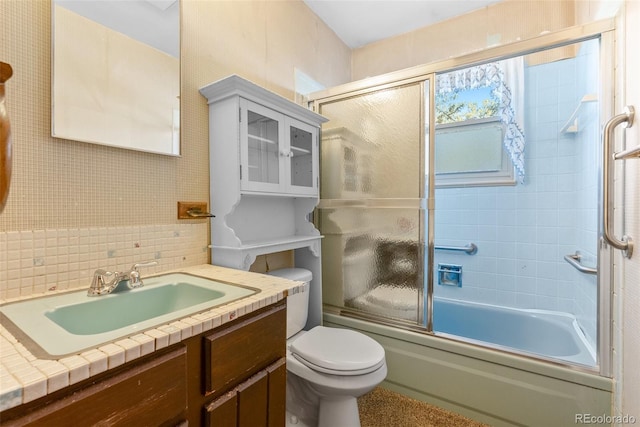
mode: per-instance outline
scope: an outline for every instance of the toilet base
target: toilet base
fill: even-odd
[[[302,420],[295,415],[288,411],[286,411],[286,421],[285,426],[288,427],[316,427],[316,425],[312,425],[307,423],[303,420]]]
[[[333,427],[337,426],[346,427],[361,427],[358,409],[357,398],[350,396],[333,396],[331,397],[322,397],[319,404],[318,423],[318,427]]]

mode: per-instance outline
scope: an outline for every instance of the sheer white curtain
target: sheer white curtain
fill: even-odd
[[[520,183],[524,183],[525,169],[524,155],[525,147],[524,120],[524,61],[522,57],[510,59],[462,69],[438,75],[436,82],[436,90],[437,94],[487,87],[492,88],[492,93],[499,101],[499,110],[498,114],[505,128],[505,133],[503,145],[514,165]]]

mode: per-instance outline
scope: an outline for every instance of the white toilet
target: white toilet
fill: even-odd
[[[307,320],[309,297],[309,288],[305,292],[289,295],[287,299],[287,426],[306,427],[359,427],[360,423],[356,398],[371,390],[385,379],[387,372],[384,349],[379,343],[365,335],[352,330],[317,326],[308,331],[303,330]],[[269,274],[293,280],[305,282],[308,287],[312,277],[311,271],[298,268],[289,268],[270,272]]]

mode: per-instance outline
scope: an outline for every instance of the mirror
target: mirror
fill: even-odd
[[[176,156],[180,155],[180,5],[178,0],[53,0],[52,136],[61,138]]]

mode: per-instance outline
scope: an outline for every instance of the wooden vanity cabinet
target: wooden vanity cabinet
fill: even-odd
[[[286,359],[286,299],[230,322],[220,327],[189,338],[178,343],[28,403],[0,412],[1,427],[18,426],[137,426],[200,426],[285,427]]]

